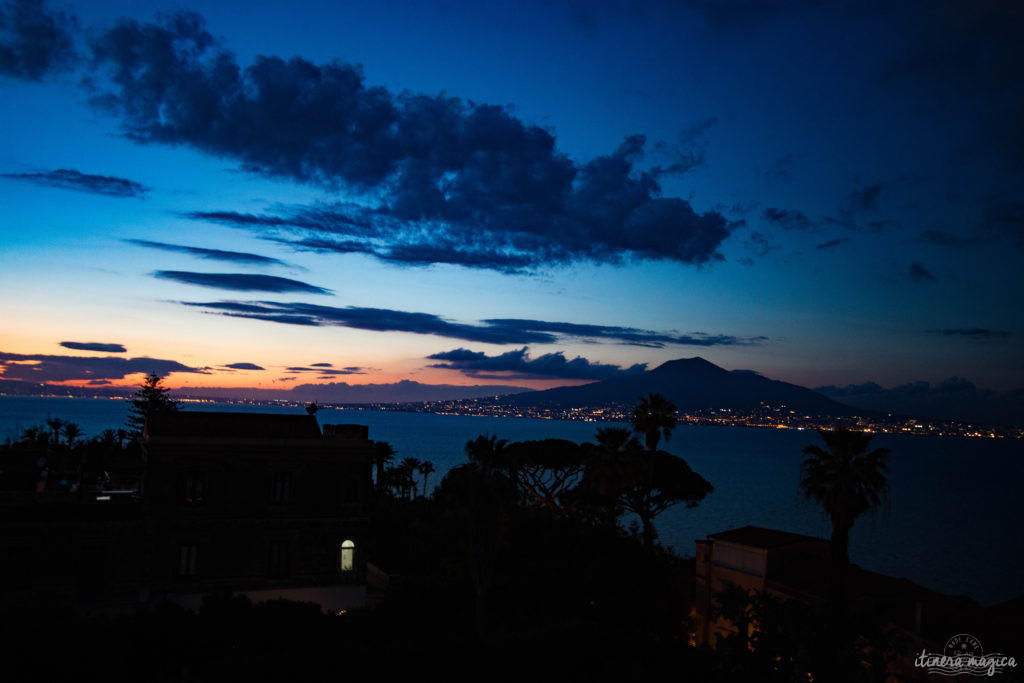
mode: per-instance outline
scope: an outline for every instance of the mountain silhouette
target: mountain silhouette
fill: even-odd
[[[700,357],[672,360],[642,374],[605,380],[577,387],[564,387],[503,397],[499,401],[505,405],[567,408],[613,404],[632,405],[650,393],[659,393],[673,401],[680,411],[710,409],[753,410],[764,404],[774,407],[781,406],[807,415],[850,415],[855,410],[804,387],[767,378],[750,371],[728,371]]]

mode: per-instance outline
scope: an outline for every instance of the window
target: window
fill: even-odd
[[[271,502],[276,503],[288,503],[292,502],[292,477],[291,473],[285,472],[272,473],[271,488]]]
[[[185,485],[185,502],[189,504],[197,504],[203,502],[204,488],[204,478],[202,473],[195,472],[191,472],[186,474]]]
[[[272,541],[270,547],[270,551],[268,565],[268,576],[276,578],[284,578],[290,576],[290,543],[287,541]]]
[[[340,570],[343,572],[350,572],[354,571],[355,561],[355,543],[351,540],[344,540],[340,546]]]
[[[182,544],[179,548],[178,575],[184,577],[197,576],[198,551],[198,544]]]

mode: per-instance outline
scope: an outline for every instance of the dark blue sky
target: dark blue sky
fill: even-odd
[[[337,3],[6,2],[0,23],[0,117],[6,133],[0,156],[0,314],[18,323],[4,335],[4,377],[133,382],[124,364],[96,362],[89,345],[123,345],[129,355],[178,362],[171,385],[289,386],[290,368],[329,362],[360,383],[411,377],[428,382],[473,383],[473,370],[435,358],[471,358],[513,383],[537,386],[602,377],[692,355],[811,386],[876,381],[886,386],[959,376],[998,390],[1023,386],[1020,255],[1024,244],[1024,11],[1016,3],[839,3],[693,0],[689,2]]]

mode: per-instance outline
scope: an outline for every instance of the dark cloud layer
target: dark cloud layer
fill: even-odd
[[[429,367],[456,370],[468,376],[480,379],[566,379],[599,380],[640,374],[646,371],[646,364],[637,364],[627,368],[594,362],[579,356],[569,361],[560,351],[530,359],[527,346],[519,349],[492,356],[462,348],[430,355],[428,359],[446,361]]]
[[[318,294],[329,294],[330,290],[292,279],[259,274],[221,273],[202,273],[187,271],[157,271],[152,275],[157,278],[170,280],[182,283],[234,291],[257,291],[282,293],[287,292],[306,292]]]
[[[377,331],[392,331],[441,336],[454,339],[495,344],[553,343],[562,339],[576,339],[660,348],[669,345],[715,346],[720,345],[754,345],[767,341],[767,337],[741,337],[695,333],[687,335],[671,334],[633,328],[523,319],[486,319],[477,324],[451,322],[434,314],[361,307],[333,307],[294,302],[290,303],[263,301],[218,301],[214,302],[181,302],[186,305],[225,315],[296,325],[321,326],[338,326]]]
[[[1008,337],[1010,332],[985,328],[947,328],[945,329],[935,329],[925,330],[930,334],[936,334],[946,336],[957,336],[980,340]]]
[[[323,364],[313,364],[308,367],[299,366],[286,368],[286,372],[299,373],[313,373],[317,374],[322,378],[341,375],[349,375],[366,374],[366,369],[361,367],[353,366],[337,369],[329,368],[325,368]]]
[[[297,58],[258,57],[245,69],[212,39],[199,15],[178,12],[153,25],[125,20],[93,41],[94,63],[111,75],[113,88],[95,93],[93,103],[121,117],[125,134],[139,142],[187,145],[215,155],[237,159],[246,170],[363,195],[366,207],[328,207],[329,220],[308,226],[290,216],[270,216],[246,223],[251,229],[288,228],[305,232],[293,238],[327,237],[372,240],[368,252],[403,263],[453,263],[506,270],[583,261],[616,263],[626,259],[652,259],[698,264],[720,259],[719,245],[729,235],[730,223],[718,212],[699,213],[684,199],[662,197],[656,173],[638,169],[647,141],[640,135],[628,136],[615,152],[578,163],[557,150],[552,133],[518,119],[508,108],[467,102],[453,97],[391,92],[367,85],[358,66],[336,62],[319,65]]]
[[[265,370],[265,368],[250,362],[239,362],[235,363],[228,364],[224,367],[231,369],[240,370]]]
[[[544,321],[525,319],[488,319],[481,322],[496,329],[502,329],[556,334],[561,339],[571,338],[593,340],[600,340],[631,345],[659,348],[669,345],[712,346],[755,345],[769,340],[763,336],[742,338],[728,335],[710,335],[702,333],[695,333],[687,335],[669,334],[635,328]]]
[[[0,367],[3,371],[0,378],[33,382],[56,382],[70,380],[114,380],[140,373],[155,373],[162,376],[173,372],[208,374],[205,369],[186,366],[176,361],[143,357],[134,358],[112,357],[84,357],[31,354],[20,354],[0,352]]]
[[[49,73],[64,70],[75,58],[71,31],[74,27],[74,20],[66,14],[47,10],[41,0],[13,0],[0,7],[0,74],[24,80],[39,80]]]
[[[126,353],[126,348],[121,344],[111,343],[83,342],[63,341],[59,345],[69,349],[113,353]]]
[[[266,265],[288,265],[277,259],[247,252],[239,252],[172,244],[140,239],[125,239],[124,242],[138,246],[190,255],[205,259],[222,261],[241,264]]]
[[[57,169],[57,170],[29,173],[10,173],[0,175],[4,178],[29,182],[39,185],[54,187],[116,197],[142,198],[149,188],[137,182],[122,178],[100,175],[83,173],[72,169]]]

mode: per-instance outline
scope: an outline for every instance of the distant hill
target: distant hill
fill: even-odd
[[[804,387],[770,379],[749,371],[728,371],[700,357],[669,361],[643,374],[606,380],[575,387],[562,387],[501,398],[500,402],[508,405],[565,408],[600,405],[612,403],[631,405],[651,393],[659,393],[672,401],[680,411],[712,409],[753,410],[764,404],[782,405],[805,414],[838,416],[853,414],[853,409]]]

